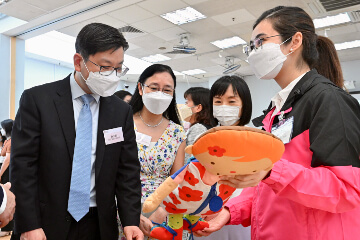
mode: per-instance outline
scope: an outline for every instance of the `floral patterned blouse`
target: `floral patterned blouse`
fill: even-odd
[[[141,171],[140,175],[142,187],[142,203],[154,192],[156,188],[170,176],[170,172],[177,153],[177,151],[181,143],[186,140],[186,135],[184,130],[182,126],[170,121],[167,127],[162,135],[155,144],[152,148],[146,146],[142,144],[137,143],[138,149],[138,155],[141,167]],[[137,131],[136,125],[134,130]]]
[[[170,176],[170,172],[172,167],[179,147],[182,142],[186,140],[186,135],[185,131],[181,125],[177,124],[170,120],[170,121],[167,127],[160,138],[159,138],[155,144],[151,144],[150,147],[137,142],[138,152],[138,157],[140,162],[141,168],[140,176],[142,187],[142,197],[141,202],[143,203],[147,197],[151,195],[160,184],[166,180],[166,178]],[[121,223],[119,223],[119,240],[125,240],[125,238],[122,230]],[[138,129],[134,126],[136,133]],[[145,239],[149,239],[146,236]]]

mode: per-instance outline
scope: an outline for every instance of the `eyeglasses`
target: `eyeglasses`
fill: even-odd
[[[101,66],[95,63],[90,60],[87,60],[100,68],[99,74],[104,76],[108,76],[112,74],[115,70],[116,72],[116,76],[119,77],[124,76],[128,71],[130,69],[123,64],[121,67],[115,68],[111,66]]]
[[[157,84],[151,84],[149,85],[143,84],[143,86],[148,87],[152,93],[153,92],[162,91],[163,93],[171,95],[174,93],[174,89],[170,87],[167,87],[167,86],[161,89]]]
[[[271,37],[281,36],[281,34],[277,34],[279,35],[275,35],[267,37],[260,38],[256,38],[252,41],[250,41],[249,45],[245,45],[243,48],[243,52],[248,56],[249,56],[250,52],[259,48],[262,47],[262,46],[264,39],[273,38]]]

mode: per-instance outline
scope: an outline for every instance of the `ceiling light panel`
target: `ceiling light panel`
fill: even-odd
[[[187,8],[177,10],[172,12],[171,12],[161,15],[161,17],[173,23],[173,24],[180,25],[191,22],[206,18],[207,17],[196,10],[190,7],[185,7]]]
[[[233,36],[235,37],[227,38],[222,40],[218,40],[210,43],[220,48],[223,49],[224,49],[237,46],[239,45],[246,44],[246,41],[240,38],[241,37]]]
[[[357,40],[353,41],[347,42],[335,44],[335,47],[337,51],[341,50],[353,48],[360,47],[360,40]]]
[[[335,25],[346,23],[351,21],[350,17],[349,17],[348,13],[343,13],[333,16],[328,16],[323,18],[315,19],[313,21],[316,29],[317,28],[322,28]]]
[[[169,60],[172,59],[168,57],[160,54],[155,54],[157,55],[149,55],[151,56],[141,58],[142,60],[153,63]]]
[[[191,70],[183,71],[181,73],[188,75],[193,75],[206,73],[206,72],[200,69],[195,69]]]

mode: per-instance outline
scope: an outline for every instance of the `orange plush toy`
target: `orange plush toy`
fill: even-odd
[[[220,211],[236,189],[225,184],[217,184],[221,175],[253,174],[261,170],[271,169],[273,165],[282,155],[284,151],[284,146],[281,140],[271,134],[264,131],[249,127],[227,126],[222,127],[215,127],[200,135],[193,145],[188,146],[185,151],[190,154],[194,154],[193,160],[167,179],[158,187],[154,193],[147,198],[143,205],[143,212],[150,212],[154,210],[162,203],[165,210],[169,213],[168,222],[155,225],[151,231],[151,237],[161,240],[181,240],[183,230],[195,231],[203,229],[209,225],[200,217],[215,214]]]

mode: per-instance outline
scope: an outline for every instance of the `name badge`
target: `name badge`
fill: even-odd
[[[152,137],[150,136],[136,131],[136,141],[139,145],[140,144],[144,145],[148,147],[150,145]]]
[[[124,141],[122,127],[117,127],[119,128],[116,128],[105,130],[103,132],[105,140],[105,144],[107,145]]]
[[[285,119],[280,120],[279,123],[278,123],[272,127],[271,133],[273,134],[282,140],[284,144],[290,143],[293,130],[293,125],[294,119],[293,115],[291,118]]]

